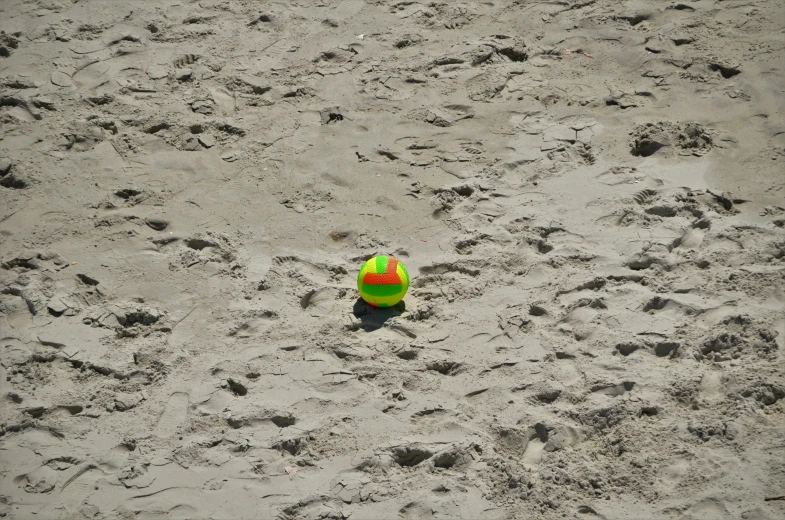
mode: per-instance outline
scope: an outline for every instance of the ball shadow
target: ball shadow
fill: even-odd
[[[367,332],[377,330],[385,325],[388,320],[401,315],[406,309],[404,300],[391,307],[381,308],[372,306],[359,297],[353,306],[353,313],[356,318],[360,320],[360,327]]]

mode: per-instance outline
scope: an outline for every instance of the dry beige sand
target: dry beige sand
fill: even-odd
[[[12,519],[601,519],[782,519],[785,515],[785,5],[781,0],[490,0],[486,1],[418,0],[1,0],[0,19],[0,517]],[[407,265],[413,281],[404,306],[378,311],[357,300],[356,271],[373,254],[392,254]]]

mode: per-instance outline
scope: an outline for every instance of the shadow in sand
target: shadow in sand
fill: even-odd
[[[362,298],[358,298],[353,307],[353,315],[361,321],[359,327],[368,332],[373,331],[383,327],[386,322],[391,318],[399,316],[405,311],[405,302],[402,301],[392,307],[382,308],[375,307],[368,304]]]

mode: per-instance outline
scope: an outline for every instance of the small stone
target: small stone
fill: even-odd
[[[126,411],[131,409],[137,406],[143,399],[142,395],[136,394],[132,394],[118,393],[115,397],[114,407],[119,411]]]
[[[151,228],[157,231],[161,231],[167,228],[169,224],[166,220],[161,218],[155,217],[149,217],[145,219],[145,223]]]
[[[187,81],[191,79],[193,73],[192,69],[187,68],[183,68],[183,69],[178,70],[175,76],[178,81]]]
[[[13,164],[8,158],[3,157],[1,158],[0,159],[0,177],[2,177],[9,173]]]

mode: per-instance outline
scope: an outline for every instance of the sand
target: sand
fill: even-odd
[[[640,518],[773,520],[785,517],[785,95],[785,3],[773,0],[619,1],[233,0],[3,0],[0,11],[0,516],[12,519],[123,519]],[[403,306],[376,310],[357,299],[356,272],[374,254],[392,254],[407,266],[413,281]]]

